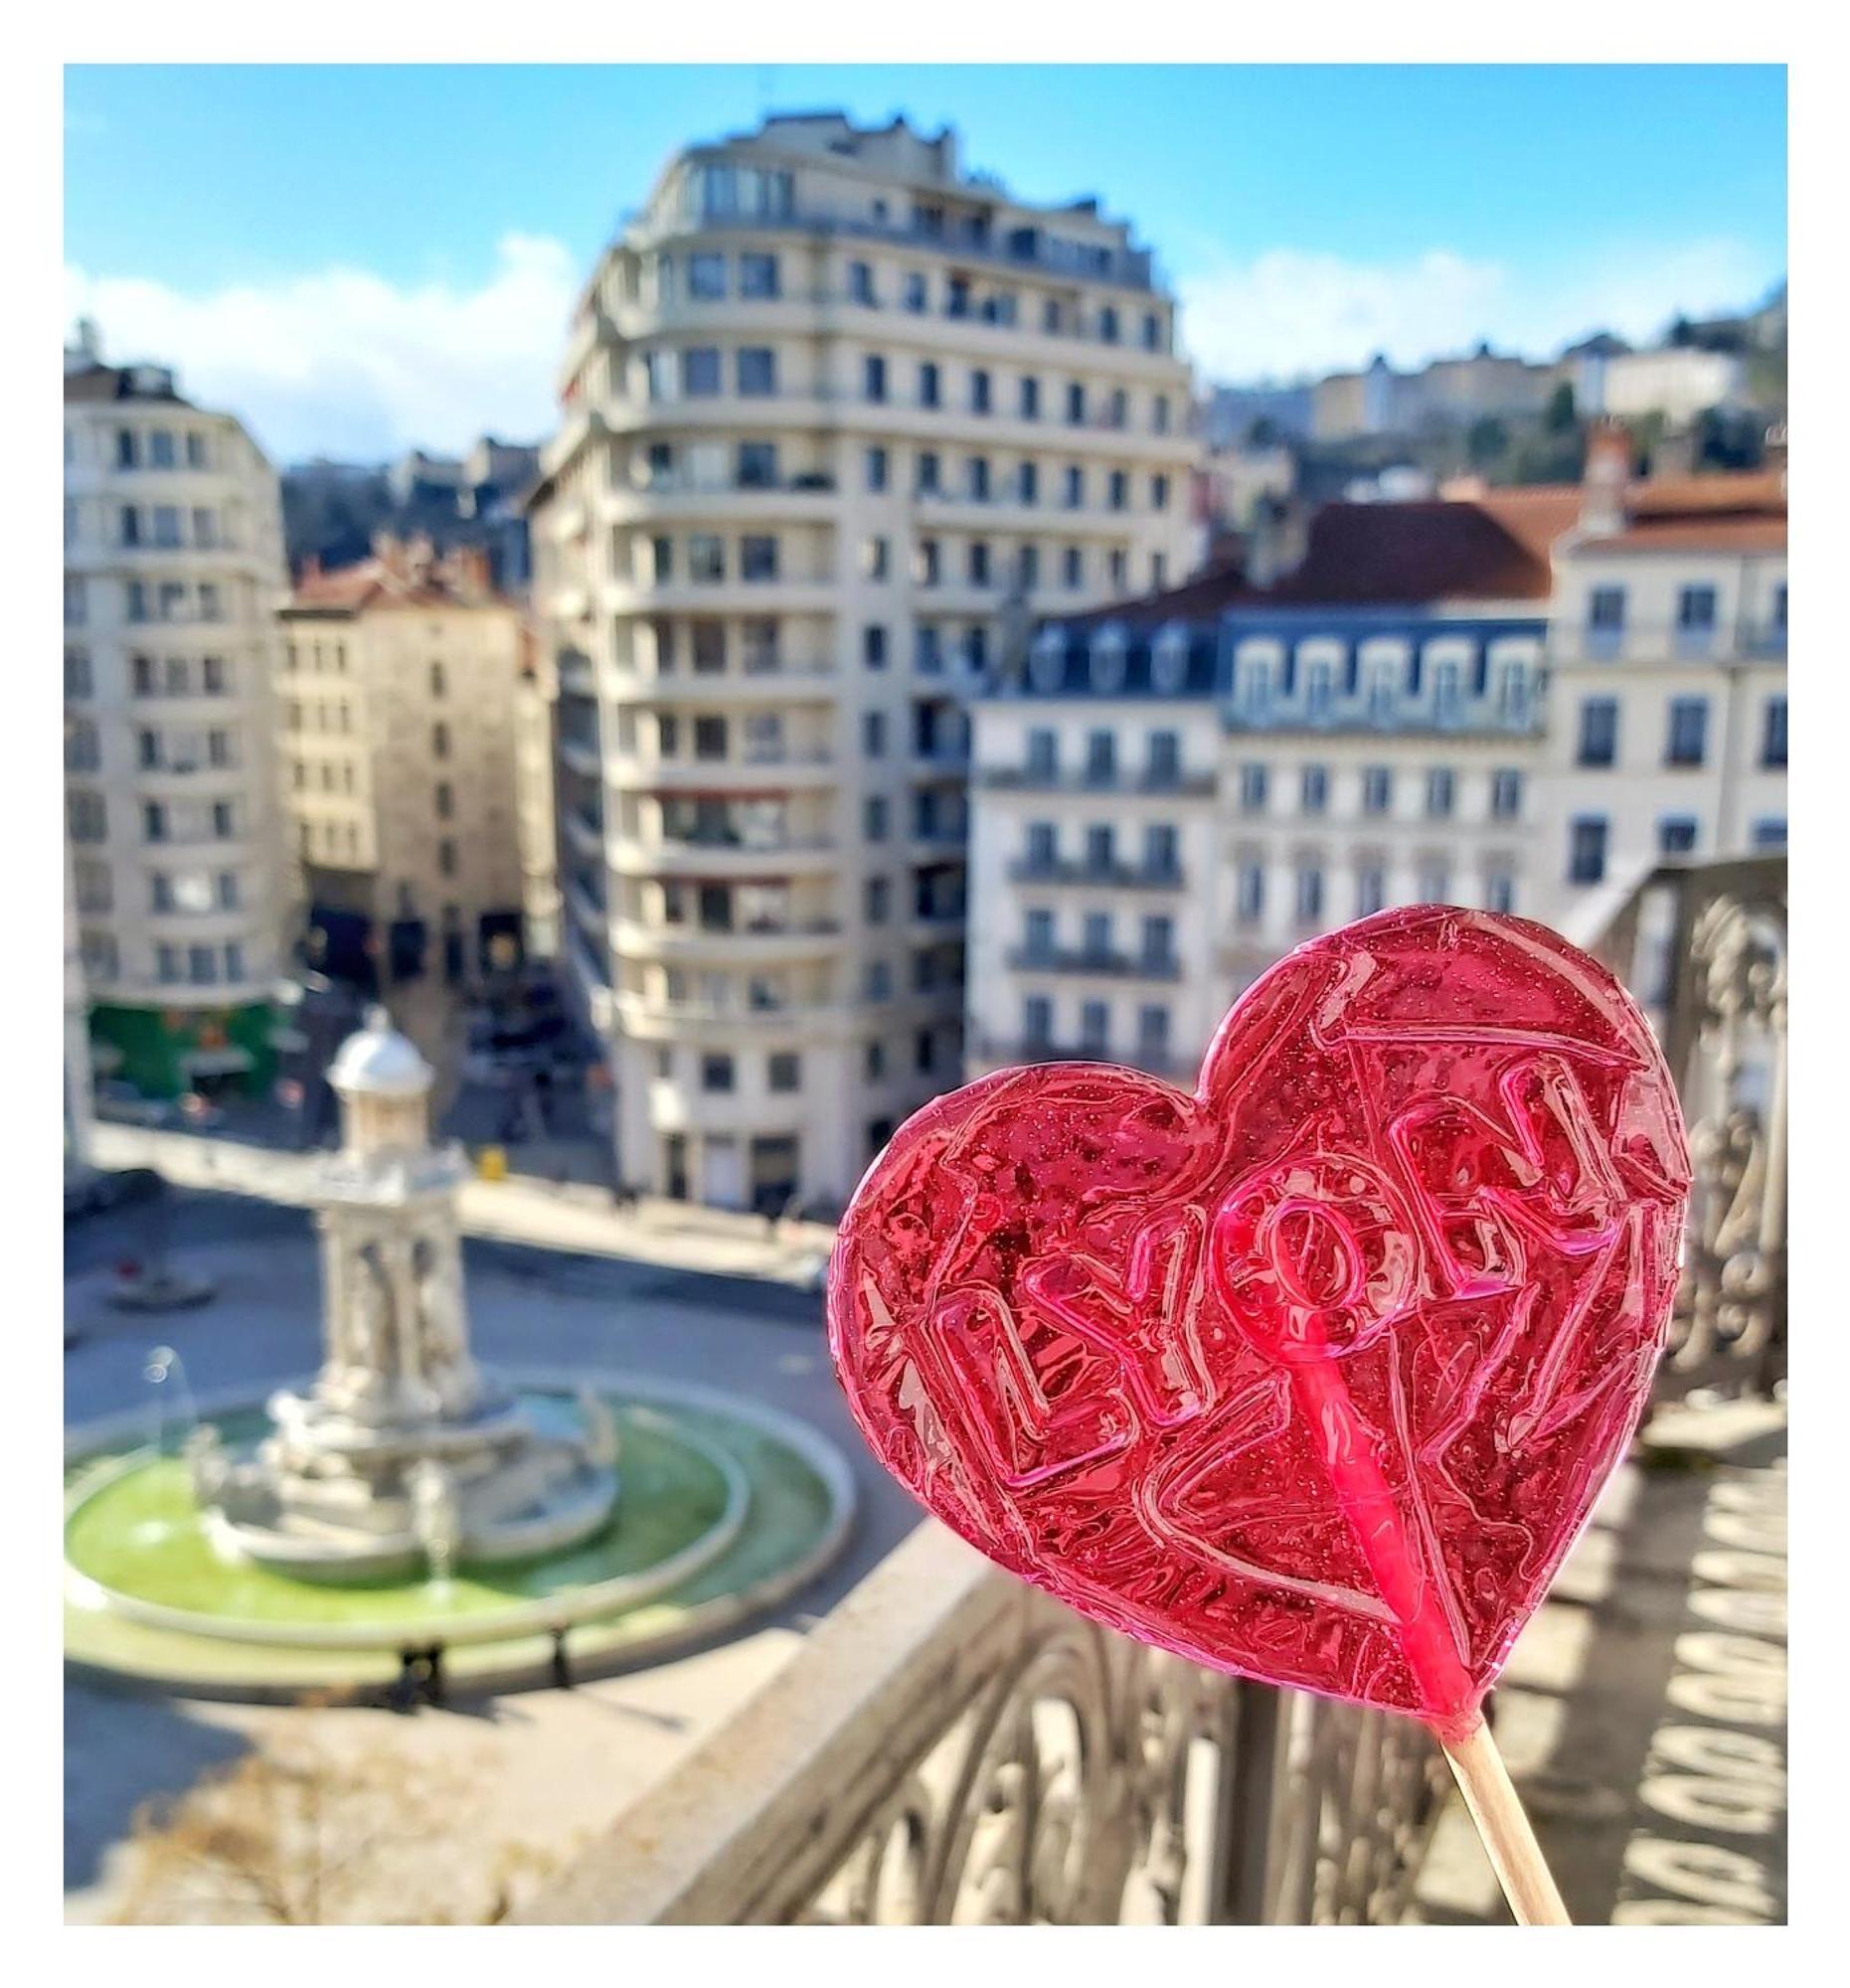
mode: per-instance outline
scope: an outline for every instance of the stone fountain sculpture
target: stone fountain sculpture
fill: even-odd
[[[601,1528],[616,1501],[616,1429],[602,1400],[582,1393],[576,1426],[545,1427],[470,1355],[455,1200],[465,1170],[459,1150],[432,1146],[426,1121],[430,1067],[378,1007],[338,1052],[327,1075],[342,1106],[343,1146],[322,1164],[316,1199],[323,1260],[324,1363],[309,1390],[277,1392],[267,1405],[274,1428],[248,1455],[233,1455],[211,1431],[191,1446],[195,1487],[218,1549],[305,1578],[386,1578],[423,1571],[443,1578],[457,1566],[514,1561],[557,1551]]]

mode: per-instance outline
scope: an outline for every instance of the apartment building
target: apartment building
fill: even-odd
[[[105,365],[87,326],[65,366],[65,723],[67,831],[94,1068],[158,1096],[223,1087],[267,1088],[273,1067],[268,994],[278,970],[285,874],[275,783],[271,696],[276,606],[285,586],[276,475],[235,416],[202,409],[183,397],[166,367]]]
[[[610,1045],[619,1168],[638,1187],[730,1207],[840,1203],[903,1116],[958,1077],[962,1061],[967,743],[961,691],[995,661],[1008,625],[1177,582],[1189,558],[1190,373],[1176,352],[1174,304],[1129,229],[1088,202],[1032,207],[959,167],[956,137],[824,115],[768,118],[757,131],[677,153],[587,285],[562,372],[564,417],[533,505],[537,597],[556,661],[562,948],[591,1023]]]
[[[556,663],[549,644],[538,640],[530,619],[522,622],[522,665],[514,705],[515,797],[525,951],[532,960],[556,960],[560,946],[559,828],[556,801]]]
[[[1537,913],[1574,935],[1661,857],[1710,857],[1784,847],[1786,835],[1786,490],[1782,459],[1758,473],[1636,480],[1623,429],[1597,429],[1576,524],[1555,544],[1554,609],[1549,648],[1550,708],[1539,830]]]
[[[380,539],[371,561],[331,572],[305,571],[283,613],[277,689],[284,798],[303,872],[315,964],[343,978],[397,984],[432,976],[454,984],[519,959],[523,882],[516,804],[516,706],[521,678],[522,634],[518,611],[490,587],[483,554],[460,548],[438,558],[427,542]]]
[[[1534,895],[1530,869],[1553,538],[1574,519],[1574,492],[1505,492],[1473,501],[1326,506],[1313,520],[1301,564],[1264,588],[1233,572],[1166,594],[1048,624],[974,708],[969,1069],[1056,1056],[1093,1057],[1189,1077],[1232,998],[1295,942],[1396,903],[1439,901],[1526,912]]]

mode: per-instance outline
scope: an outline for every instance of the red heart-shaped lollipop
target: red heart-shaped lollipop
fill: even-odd
[[[841,1230],[828,1280],[831,1346],[857,1419],[878,1456],[932,1512],[1001,1565],[1109,1626],[1216,1667],[1422,1716],[1442,1733],[1462,1734],[1627,1444],[1642,1410],[1674,1295],[1688,1166],[1676,1093],[1648,1024],[1606,970],[1538,924],[1471,911],[1423,907],[1376,916],[1302,946],[1249,990],[1217,1034],[1193,1095],[1120,1067],[1058,1064],[995,1074],[935,1101],[903,1126],[861,1185]]]

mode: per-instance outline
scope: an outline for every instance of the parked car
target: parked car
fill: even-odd
[[[179,1122],[179,1112],[172,1100],[147,1097],[123,1078],[104,1078],[95,1085],[95,1110],[97,1117],[114,1122],[152,1127],[169,1127]]]

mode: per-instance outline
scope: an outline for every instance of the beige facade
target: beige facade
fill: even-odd
[[[522,625],[523,663],[515,698],[514,729],[516,824],[521,867],[521,903],[526,950],[532,958],[552,960],[559,956],[560,932],[554,720],[558,684],[549,644],[534,641],[532,627]]]
[[[523,882],[516,810],[516,710],[521,678],[521,631],[517,609],[488,590],[479,562],[463,553],[438,562],[423,548],[387,547],[364,567],[305,577],[284,613],[278,691],[284,797],[313,908],[366,916],[382,946],[386,927],[418,922],[433,954],[422,966],[452,979],[474,974],[484,963],[485,930],[518,929]]]
[[[1593,509],[1556,548],[1556,589],[1550,647],[1550,720],[1543,770],[1538,873],[1544,891],[1538,913],[1575,935],[1663,857],[1716,858],[1786,846],[1786,522],[1783,471],[1616,487],[1607,510]]]
[[[107,367],[88,347],[67,355],[65,383],[65,671],[67,817],[81,961],[105,1072],[128,1060],[127,1076],[151,1089],[170,1091],[197,1076],[223,1076],[262,1058],[260,1024],[244,1049],[219,1038],[219,1018],[263,1003],[278,969],[285,874],[275,788],[271,705],[275,608],[285,585],[276,475],[236,418],[191,405],[160,366]],[[213,1016],[204,1045],[195,1036],[199,1017]]]
[[[901,1117],[957,1078],[961,1061],[967,752],[961,691],[998,654],[1007,615],[1069,609],[1176,582],[1192,553],[1188,368],[1175,352],[1173,305],[1126,230],[1088,205],[1035,210],[958,171],[954,140],[819,117],[772,119],[751,136],[679,154],[589,283],[562,376],[565,416],[535,509],[536,596],[558,664],[562,950],[611,1051],[620,1170],[637,1185],[727,1206],[841,1202]]]

